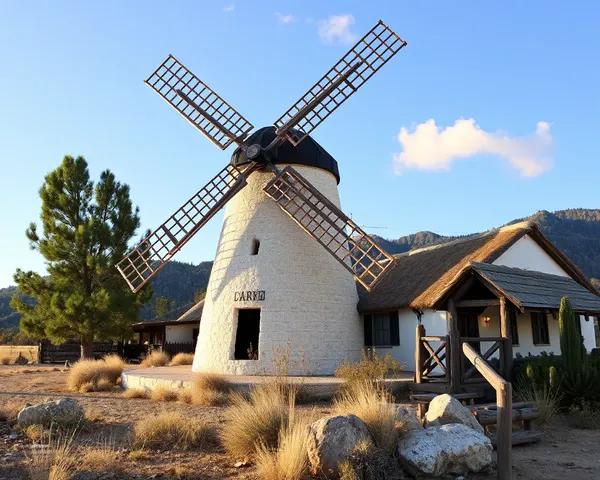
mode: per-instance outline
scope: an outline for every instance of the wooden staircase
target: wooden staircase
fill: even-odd
[[[534,408],[532,402],[515,402],[512,406],[512,418],[513,428],[511,439],[512,446],[539,442],[542,437],[542,433],[535,429],[535,421],[539,416],[538,410]],[[449,394],[468,407],[481,425],[483,426],[494,447],[497,448],[497,440],[495,432],[495,427],[497,423],[497,405],[494,403],[475,405],[474,400],[484,397],[482,392],[470,392],[466,393]],[[423,417],[429,404],[437,395],[432,393],[426,394],[411,394],[411,400],[417,404],[417,413],[420,418]],[[514,429],[515,425],[518,429]]]

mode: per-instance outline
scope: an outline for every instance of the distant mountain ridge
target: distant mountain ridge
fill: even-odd
[[[568,209],[554,212],[540,211],[529,217],[515,220],[508,224],[528,220],[536,222],[544,234],[584,272],[600,290],[600,209]],[[152,281],[154,297],[163,296],[175,303],[176,308],[192,302],[197,291],[206,288],[213,262],[202,262],[196,265],[173,261],[163,268]],[[373,236],[376,242],[390,253],[404,253],[413,249],[447,242],[462,237],[441,235],[428,231],[423,231],[391,240],[377,236]],[[10,308],[9,303],[11,298],[18,289],[14,286],[0,289],[0,328],[18,326],[20,316]],[[154,318],[154,300],[143,307],[140,313],[142,319],[147,320]]]

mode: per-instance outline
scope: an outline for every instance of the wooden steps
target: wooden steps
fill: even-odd
[[[484,394],[481,392],[468,392],[464,393],[449,394],[453,397],[462,402],[484,397]],[[411,394],[411,400],[420,403],[430,403],[433,399],[437,397],[438,395],[434,393],[421,393],[419,394]]]
[[[539,416],[539,411],[535,408],[523,408],[517,409],[513,408],[512,413],[512,422],[528,422],[537,419]],[[474,415],[482,426],[493,425],[497,423],[497,410],[475,410]]]
[[[512,445],[518,445],[534,443],[541,441],[542,437],[542,432],[535,430],[523,430],[519,431],[512,431]],[[497,442],[495,434],[487,435],[490,439],[494,448],[497,448]]]
[[[474,412],[478,410],[497,410],[497,403],[489,403],[487,404],[480,404],[468,406],[469,409]],[[512,405],[513,409],[528,408],[534,408],[534,402],[514,402]]]

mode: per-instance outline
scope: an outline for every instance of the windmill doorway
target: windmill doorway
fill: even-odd
[[[236,333],[236,337],[234,357],[235,360],[258,360],[259,348],[260,318],[260,308],[255,309],[239,309]]]

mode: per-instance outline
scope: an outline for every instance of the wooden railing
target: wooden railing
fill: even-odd
[[[491,347],[484,353],[480,355],[484,361],[488,362],[494,353],[498,352],[499,360],[499,365],[503,366],[503,348],[502,350],[503,341],[503,337],[460,337],[459,341],[461,346],[466,343],[470,344],[475,343],[481,344],[482,343],[492,343]],[[469,369],[461,367],[461,383],[465,384],[478,383],[482,380],[476,378],[471,378],[477,370],[475,366],[469,364]]]
[[[416,332],[415,359],[415,383],[423,383],[435,379],[444,378],[448,384],[450,380],[450,371],[448,367],[448,363],[450,356],[448,336],[426,336],[424,327],[418,324]],[[435,375],[434,371],[437,367],[441,373]],[[435,349],[431,344],[439,343]]]
[[[512,465],[511,451],[512,447],[512,385],[498,374],[472,346],[465,342],[462,345],[462,350],[465,356],[475,368],[496,391],[497,413],[497,478],[500,480],[510,480],[511,477]]]

